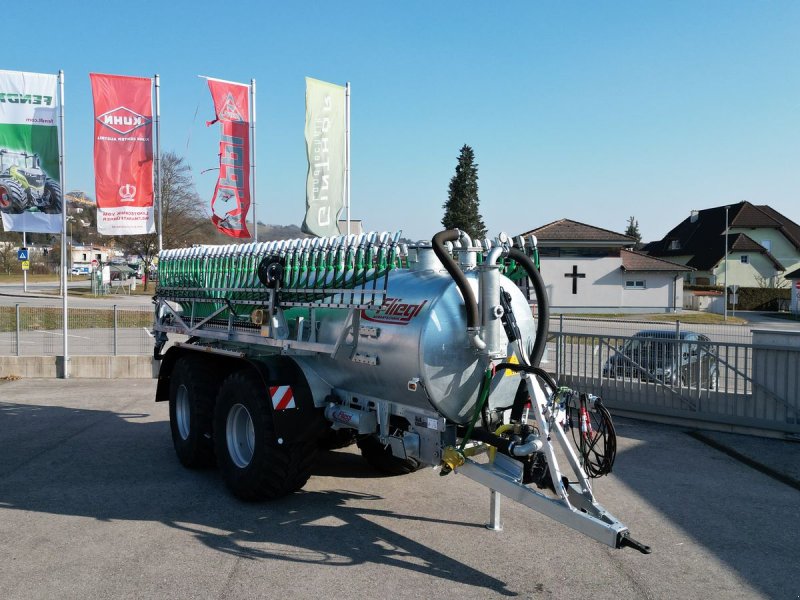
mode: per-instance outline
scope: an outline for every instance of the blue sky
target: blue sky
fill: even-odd
[[[162,84],[162,148],[184,155],[193,169],[197,190],[209,204],[217,172],[200,173],[216,164],[218,129],[204,127],[213,114],[209,92],[198,74],[245,82],[255,77],[258,87],[258,219],[271,224],[301,224],[305,211],[304,76],[352,85],[352,212],[369,230],[402,230],[410,238],[429,238],[441,228],[442,207],[461,145],[472,145],[479,167],[481,211],[492,236],[502,230],[515,234],[564,217],[622,232],[629,216],[636,216],[645,240],[659,238],[693,210],[746,200],[769,205],[800,223],[800,2],[671,1],[667,2],[452,2],[194,2],[85,2],[36,2],[35,15],[26,14],[28,3],[15,2],[3,8],[4,24],[26,24],[17,42],[5,41],[0,69],[66,73],[67,188],[94,192],[92,157],[92,108],[88,72],[148,76],[159,72]]]

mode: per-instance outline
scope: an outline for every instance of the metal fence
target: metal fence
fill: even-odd
[[[152,329],[153,317],[152,310],[107,305],[90,308],[68,308],[68,351],[70,355],[132,355],[151,354],[153,350]],[[35,306],[18,304],[0,307],[0,355],[23,356],[54,356],[63,355],[63,309],[61,305]]]
[[[683,331],[691,331],[706,335],[714,341],[750,344],[752,341],[752,333],[749,325],[720,324],[701,324],[666,321],[667,322],[638,320],[582,317],[571,317],[563,315],[558,315],[550,318],[550,331],[563,333],[596,334],[614,336],[631,336],[641,330]]]
[[[728,425],[750,429],[774,430],[796,435],[800,433],[800,349],[718,341],[687,341],[682,339],[648,338],[629,336],[562,332],[554,331],[549,344],[546,368],[555,372],[561,384],[601,396],[609,407],[638,413]]]

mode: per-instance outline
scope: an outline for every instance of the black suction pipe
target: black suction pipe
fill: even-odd
[[[511,248],[508,252],[508,256],[513,259],[524,268],[533,285],[537,300],[537,325],[536,338],[531,356],[531,366],[538,367],[545,350],[549,326],[549,306],[544,283],[541,275],[531,259],[522,251],[516,248]]]
[[[443,245],[448,241],[454,242],[460,238],[461,232],[457,229],[452,229],[439,232],[432,239],[432,245],[434,253],[439,259],[446,270],[451,276],[464,297],[466,312],[467,325],[468,329],[477,329],[480,325],[478,305],[473,292],[464,274]]]

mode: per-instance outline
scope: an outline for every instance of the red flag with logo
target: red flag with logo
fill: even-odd
[[[215,119],[207,123],[209,126],[219,121],[221,128],[219,175],[211,203],[212,221],[219,231],[236,238],[249,238],[250,234],[247,228],[246,220],[251,201],[249,175],[250,168],[249,89],[248,85],[208,78],[208,82],[215,109]]]
[[[150,78],[110,75],[91,73],[90,77],[94,102],[94,159],[98,233],[108,235],[130,235],[151,233],[155,231],[153,213],[154,190],[153,186],[152,83]]]

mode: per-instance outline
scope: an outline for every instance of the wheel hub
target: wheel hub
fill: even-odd
[[[236,403],[229,411],[226,423],[226,437],[228,452],[234,464],[241,469],[249,465],[253,457],[255,445],[255,437],[253,421],[248,409],[244,405]]]
[[[179,434],[184,441],[188,440],[190,433],[191,410],[188,390],[185,384],[181,384],[177,390],[175,406],[175,415]]]

